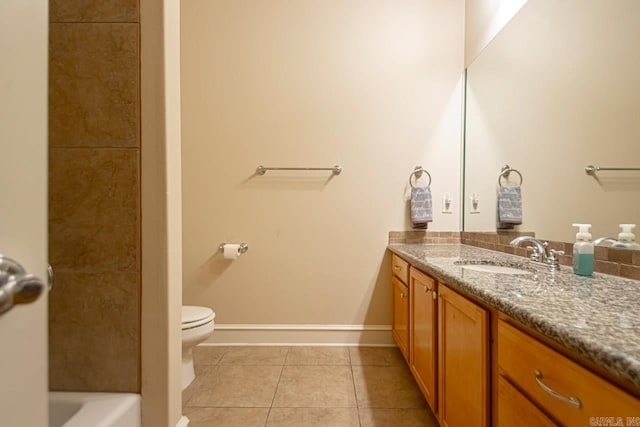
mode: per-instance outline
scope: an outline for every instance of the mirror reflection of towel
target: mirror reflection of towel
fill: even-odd
[[[522,224],[522,205],[521,186],[515,186],[509,187],[505,186],[501,186],[498,188],[497,209],[497,229],[509,229],[516,225]]]
[[[432,198],[430,186],[424,187],[415,187],[411,189],[411,219],[413,228],[420,229],[426,229],[429,222],[432,222]]]

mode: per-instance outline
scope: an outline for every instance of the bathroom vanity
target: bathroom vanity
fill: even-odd
[[[464,245],[393,244],[388,247],[392,253],[393,335],[429,405],[442,426],[537,426],[640,425],[640,311],[637,306],[640,282],[596,273],[593,278],[577,277],[566,267],[554,272],[529,266],[526,259]]]

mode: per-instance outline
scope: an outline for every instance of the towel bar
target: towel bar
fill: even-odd
[[[501,179],[503,178],[507,179],[509,176],[511,172],[515,172],[520,178],[520,182],[517,186],[521,186],[523,182],[523,177],[521,173],[517,170],[512,168],[508,165],[504,165],[501,169],[501,171],[498,177],[498,182],[499,186],[502,186]]]
[[[598,167],[593,165],[589,165],[584,168],[586,169],[585,170],[586,174],[591,176],[595,175],[597,171],[640,171],[640,168],[616,168],[602,167]]]
[[[257,167],[256,172],[259,175],[263,175],[269,170],[278,170],[295,171],[299,170],[310,171],[331,171],[335,175],[340,175],[343,169],[340,165],[336,165],[330,168],[322,168],[300,167],[266,167],[261,165]]]
[[[429,181],[428,186],[430,186],[432,181],[430,173],[425,169],[421,166],[417,166],[413,169],[415,170],[410,174],[409,179],[410,187],[415,188],[412,182],[412,178],[415,176],[416,178],[416,182],[421,177],[423,173],[426,173],[429,178]]]

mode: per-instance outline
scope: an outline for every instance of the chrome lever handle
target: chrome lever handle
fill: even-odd
[[[542,255],[539,251],[537,247],[533,246],[528,246],[524,249],[528,252],[531,252],[531,255],[529,257],[532,261],[539,262],[541,261]]]
[[[55,281],[55,276],[53,268],[49,263],[47,270],[48,280],[48,291],[50,292],[52,289],[54,285]]]
[[[31,274],[28,274],[20,264],[10,258],[0,255],[0,314],[7,312],[16,305],[27,304],[36,301],[45,288],[45,284],[42,280]]]
[[[562,401],[576,408],[581,408],[581,401],[576,397],[570,396],[572,397],[567,397],[560,393],[554,390],[542,382],[542,374],[537,368],[534,372],[535,379],[539,387],[543,389],[544,391],[557,399]]]

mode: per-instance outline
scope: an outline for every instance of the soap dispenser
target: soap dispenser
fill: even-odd
[[[612,245],[612,248],[619,248],[636,249],[636,250],[640,249],[640,245],[635,240],[635,236],[632,230],[637,226],[634,224],[619,224],[621,231],[618,235],[618,242]]]
[[[594,246],[592,242],[592,236],[589,231],[591,224],[573,224],[573,226],[578,227],[579,231],[576,235],[576,241],[573,247],[573,269],[575,274],[582,276],[590,276],[593,274],[594,264]]]

